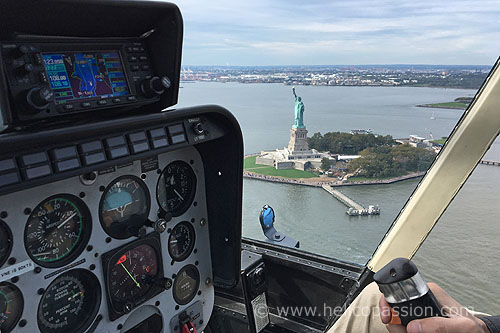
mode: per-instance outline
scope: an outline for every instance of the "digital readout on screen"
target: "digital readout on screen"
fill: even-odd
[[[65,103],[83,99],[116,97],[130,94],[130,93],[120,56],[118,52],[88,52],[84,53],[70,52],[63,53],[50,53],[42,54],[49,82],[55,95],[55,100],[57,104]]]

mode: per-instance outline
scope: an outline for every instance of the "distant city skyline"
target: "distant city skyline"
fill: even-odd
[[[338,1],[312,0],[254,0],[250,1],[216,0],[207,2],[199,0],[182,0],[177,2],[184,19],[183,66],[261,66],[284,65],[338,65],[391,64],[480,65],[492,65],[500,55],[500,2],[496,0],[475,1],[465,0],[449,0],[445,2],[426,0],[415,1],[361,0]]]

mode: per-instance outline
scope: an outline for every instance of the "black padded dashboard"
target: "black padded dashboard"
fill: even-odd
[[[12,132],[0,135],[0,228],[2,244],[0,248],[0,287],[8,299],[15,300],[9,319],[12,326],[1,329],[23,332],[140,332],[145,329],[152,332],[181,332],[180,319],[187,315],[200,332],[210,318],[214,302],[214,286],[231,287],[237,283],[240,264],[241,226],[242,146],[241,132],[233,116],[225,109],[213,105],[113,120],[76,124],[62,128],[47,128],[21,133]]]

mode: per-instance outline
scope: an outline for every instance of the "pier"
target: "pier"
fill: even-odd
[[[500,166],[500,162],[498,161],[485,160],[481,160],[480,163],[480,164],[489,165],[496,166]]]
[[[364,215],[380,215],[380,209],[378,206],[374,206],[370,205],[367,209],[343,193],[337,190],[333,189],[333,187],[325,184],[326,185],[322,185],[322,188],[329,193],[338,200],[349,208],[345,213],[351,216]]]

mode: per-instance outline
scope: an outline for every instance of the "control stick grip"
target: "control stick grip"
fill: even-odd
[[[443,316],[442,308],[432,292],[420,274],[415,264],[406,258],[397,258],[393,260],[374,275],[374,279],[391,308],[392,314],[391,324],[401,324],[405,326],[413,320],[436,316]]]

